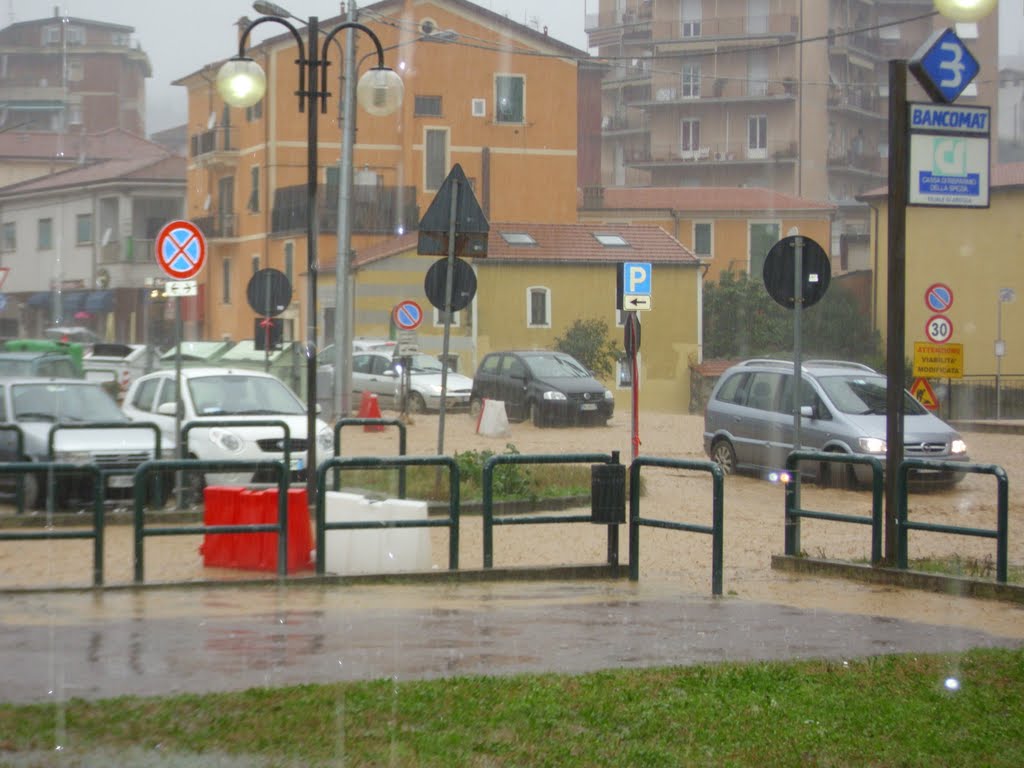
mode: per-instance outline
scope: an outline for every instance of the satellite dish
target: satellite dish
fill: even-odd
[[[203,207],[204,211],[209,211],[211,207],[212,202],[211,195],[208,193],[204,201]]]
[[[216,112],[211,112],[208,118],[207,123],[207,127],[210,131],[215,127],[216,123]]]
[[[101,246],[106,247],[110,241],[112,231],[109,227],[104,230],[101,240]]]

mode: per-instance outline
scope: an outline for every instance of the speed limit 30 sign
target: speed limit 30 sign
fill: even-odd
[[[926,321],[925,329],[925,333],[928,340],[934,343],[946,343],[952,338],[953,332],[953,325],[951,321],[943,315],[934,315]]]

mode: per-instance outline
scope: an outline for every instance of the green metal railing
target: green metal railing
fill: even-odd
[[[573,523],[583,522],[593,523],[593,514],[582,515],[510,516],[495,516],[493,512],[493,474],[497,466],[509,464],[539,464],[600,463],[607,464],[618,463],[618,453],[611,454],[589,453],[556,455],[552,454],[527,455],[521,454],[504,454],[492,456],[485,461],[482,471],[483,562],[484,569],[493,568],[493,527],[500,525]],[[608,525],[608,565],[617,565],[618,555],[618,525]]]
[[[639,456],[630,464],[629,497],[629,534],[629,558],[630,580],[637,581],[639,577],[640,525],[712,535],[712,594],[721,596],[723,587],[724,515],[724,472],[718,464],[710,461],[697,461]],[[712,525],[708,526],[642,517],[640,513],[640,471],[645,466],[694,470],[709,473],[712,477]]]
[[[871,525],[871,559],[873,564],[881,563],[883,555],[883,539],[884,469],[881,461],[876,457],[867,455],[805,450],[796,450],[789,453],[786,460],[786,468],[792,476],[785,489],[785,508],[784,551],[787,556],[798,556],[801,550],[801,518],[806,518],[866,525]],[[799,495],[800,474],[799,465],[801,461],[813,461],[826,463],[859,464],[870,466],[872,473],[872,512],[870,516],[848,515],[800,508]]]
[[[144,582],[144,539],[148,536],[168,536],[231,533],[276,533],[278,537],[277,574],[282,577],[287,576],[287,493],[289,485],[290,470],[286,461],[254,460],[212,461],[190,459],[147,461],[135,470],[134,503],[134,580],[136,584]],[[144,513],[147,475],[151,473],[164,474],[180,471],[221,472],[252,471],[269,470],[277,477],[278,507],[278,518],[277,523],[253,524],[163,526],[159,525],[147,526]]]
[[[897,479],[897,497],[898,503],[896,527],[897,545],[897,564],[900,569],[908,569],[908,535],[910,530],[917,530],[996,539],[996,582],[1005,583],[1008,577],[1008,478],[1002,467],[995,465],[985,465],[946,461],[912,458],[902,461]],[[995,530],[921,522],[913,522],[908,519],[908,473],[914,469],[933,470],[993,475],[997,482],[997,517]]]
[[[104,535],[104,509],[103,472],[94,465],[81,465],[45,462],[16,462],[0,464],[0,475],[12,474],[16,475],[28,473],[85,474],[91,475],[94,489],[92,527],[88,530],[66,530],[49,528],[33,531],[10,531],[6,529],[0,529],[0,540],[9,541],[24,540],[85,539],[93,539],[93,584],[100,587],[103,583]]]
[[[399,456],[405,456],[407,452],[407,444],[406,425],[400,419],[371,418],[362,417],[348,417],[337,420],[333,430],[334,456],[339,458],[341,451],[341,429],[346,426],[396,426],[399,430]],[[399,469],[398,497],[404,499],[406,496],[406,478],[405,465]],[[333,488],[336,491],[340,490],[340,472],[335,470]]]
[[[449,570],[457,570],[459,566],[460,510],[460,475],[457,462],[450,456],[401,456],[387,458],[374,457],[332,458],[321,463],[317,470],[316,529],[316,574],[321,575],[325,574],[326,556],[326,532],[333,530],[379,530],[383,528],[416,528],[447,527],[449,531]],[[371,468],[375,469],[402,468],[410,466],[436,466],[448,468],[449,484],[449,514],[447,518],[375,521],[327,522],[326,517],[326,474],[333,469]]]

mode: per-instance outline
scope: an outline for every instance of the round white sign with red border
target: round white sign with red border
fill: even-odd
[[[934,315],[926,321],[925,332],[927,339],[934,343],[945,343],[949,341],[953,334],[953,324],[948,318],[942,315]]]
[[[158,265],[167,276],[176,280],[184,280],[192,278],[202,270],[206,257],[206,241],[201,231],[192,221],[176,220],[168,223],[160,231],[156,240],[156,256]]]

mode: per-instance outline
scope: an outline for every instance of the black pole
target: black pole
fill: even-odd
[[[318,208],[318,114],[316,108],[317,101],[318,47],[319,26],[317,17],[313,16],[308,19],[307,38],[307,59],[299,65],[307,67],[307,81],[305,94],[300,93],[300,108],[305,107],[307,114],[307,287],[308,319],[306,353],[307,433],[307,504],[315,505],[316,457],[316,408],[317,330],[317,272],[318,268],[317,245],[319,231]]]
[[[897,489],[898,469],[903,460],[904,412],[905,304],[906,246],[906,212],[908,193],[909,146],[907,107],[907,66],[905,60],[889,60],[889,134],[888,189],[887,337],[886,342],[887,408],[885,494],[885,562],[890,565],[896,563],[897,549],[896,525],[898,500]]]

